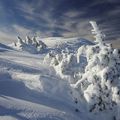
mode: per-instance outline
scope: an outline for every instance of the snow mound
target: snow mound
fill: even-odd
[[[37,53],[44,53],[42,52],[46,51],[47,47],[47,45],[43,42],[39,40],[36,40],[36,37],[33,37],[32,39],[28,36],[26,36],[26,40],[22,40],[19,36],[18,39],[18,41],[13,43],[11,46],[16,49],[21,51],[25,51],[30,53],[34,53],[32,54]]]

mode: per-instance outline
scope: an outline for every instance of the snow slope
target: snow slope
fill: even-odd
[[[119,109],[120,111],[119,102],[119,92],[120,88],[119,81],[120,64],[119,62],[120,54],[119,50],[115,49],[109,44],[102,43],[102,41],[95,44],[87,40],[78,38],[48,38],[44,39],[36,38],[44,42],[47,46],[47,51],[45,46],[45,52],[36,53],[32,52],[28,52],[28,49],[32,51],[31,47],[27,42],[27,52],[22,45],[22,51],[19,49],[12,48],[6,45],[0,44],[0,120],[102,120],[119,120]],[[99,39],[101,34],[99,32]]]
[[[12,50],[12,48],[8,46],[1,43],[0,44],[0,52],[2,52],[8,50]]]
[[[112,45],[104,42],[105,35],[99,29],[95,21],[90,21],[93,28],[92,31],[96,40],[95,39],[95,43],[89,41],[84,39],[76,38],[62,38],[58,37],[44,38],[37,38],[33,37],[32,39],[27,36],[25,40],[18,37],[18,42],[12,44],[8,46],[0,43],[0,120],[102,120],[120,120],[120,80],[120,49],[114,49]]]
[[[43,64],[43,59],[45,55],[45,54],[36,55],[18,51],[12,49],[8,49],[10,48],[3,45],[2,46],[2,51],[0,51],[0,120],[38,120],[36,119],[43,120],[79,120],[83,119],[87,120],[87,117],[83,115],[81,110],[81,112],[75,112],[76,107],[75,106],[71,98],[70,89],[71,91],[71,89],[68,83],[60,78],[61,77],[57,76],[53,68],[47,66],[47,65]]]
[[[77,51],[78,48],[83,45],[94,45],[94,43],[93,42],[82,38],[76,37],[71,38],[57,37],[51,37],[45,38],[35,37],[31,38],[28,36],[27,35],[25,40],[19,37],[17,38],[17,42],[15,42],[9,45],[11,47],[16,50],[22,51],[34,54],[38,54],[45,53],[52,51],[54,51],[60,53],[62,51],[70,52],[74,52]]]
[[[44,62],[54,68],[58,76],[67,81],[73,89],[71,93],[73,100],[76,105],[76,107],[80,112],[82,107],[83,107],[89,117],[94,120],[119,120],[120,116],[119,117],[120,105],[119,107],[120,101],[120,81],[119,83],[120,77],[120,50],[118,49],[114,49],[111,44],[106,43],[102,42],[100,35],[101,36],[102,35],[99,30],[98,37],[98,42],[96,39],[96,44],[94,45],[84,45],[80,47],[79,48],[76,52],[66,51],[62,51],[59,53],[48,53],[44,59]],[[100,43],[99,41],[100,38]]]

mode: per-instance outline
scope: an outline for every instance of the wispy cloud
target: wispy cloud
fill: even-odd
[[[0,42],[7,44],[12,42],[10,41],[15,41],[16,37],[16,36],[17,35],[6,32],[0,31]]]
[[[91,28],[89,24],[89,20],[96,20],[103,31],[104,33],[108,35],[107,39],[115,39],[119,37],[120,37],[119,30],[120,32],[120,25],[119,23],[120,19],[119,15],[120,11],[120,7],[119,0],[90,0],[91,1],[83,0],[40,0],[20,1],[16,1],[16,0],[8,6],[4,1],[5,0],[1,0],[0,3],[5,3],[0,5],[0,6],[3,5],[1,9],[1,6],[0,9],[2,13],[0,11],[1,22],[0,26],[3,27],[7,24],[3,22],[8,22],[8,28],[11,28],[12,30],[9,29],[11,35],[12,31],[14,35],[20,35],[22,36],[36,34],[42,36],[56,36],[54,35],[69,37],[78,36],[90,39],[94,39],[91,36],[90,30]],[[8,15],[8,14],[8,10],[10,10],[12,14]],[[5,19],[10,17],[12,19],[6,20],[8,19]],[[9,9],[5,8],[9,7]]]
[[[0,29],[0,42],[7,43],[11,43],[12,41],[16,41],[17,40],[17,36],[22,36],[20,37],[25,38],[25,36],[30,35],[28,36],[33,36],[34,35],[33,30],[31,30],[22,26],[14,24],[14,26],[13,24],[9,30],[7,27],[5,27]]]
[[[84,14],[84,12],[77,11],[73,10],[69,11],[67,11],[64,15],[67,17],[71,18],[78,17],[80,15]]]
[[[13,29],[15,32],[17,34],[24,37],[27,35],[32,35],[33,33],[33,31],[29,29],[19,25],[13,25],[13,27],[12,25]]]

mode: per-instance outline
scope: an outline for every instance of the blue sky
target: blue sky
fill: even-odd
[[[89,24],[89,20],[96,20],[100,27],[107,36],[106,40],[115,40],[119,39],[120,35],[120,1],[118,0],[0,0],[0,41],[2,41],[6,42],[10,40],[15,40],[18,35],[24,37],[27,35],[36,35],[44,37],[53,36],[59,36],[70,37],[79,36],[83,38],[89,39],[93,39],[90,32],[91,27]]]

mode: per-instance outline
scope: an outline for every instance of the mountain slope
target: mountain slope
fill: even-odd
[[[75,112],[75,107],[70,99],[69,90],[70,89],[66,82],[62,80],[58,77],[55,74],[54,70],[43,64],[42,60],[43,62],[44,55],[35,55],[24,52],[22,52],[11,50],[13,51],[9,50],[8,51],[0,52],[0,120],[29,120],[34,120],[38,119],[43,120],[78,120],[79,116],[80,115]]]
[[[99,42],[95,44],[87,40],[75,38],[68,39],[62,38],[47,38],[40,41],[44,41],[47,46],[47,52],[46,47],[42,53],[32,54],[23,49],[21,50],[17,49],[10,49],[3,45],[1,45],[2,49],[0,52],[0,120],[34,120],[38,119],[43,120],[107,120],[119,120],[119,106],[120,90],[119,83],[120,61],[119,63],[120,55],[120,51],[117,49],[113,49],[111,45],[105,43]],[[29,49],[29,44],[25,43],[27,46]],[[51,40],[51,42],[48,41]]]

